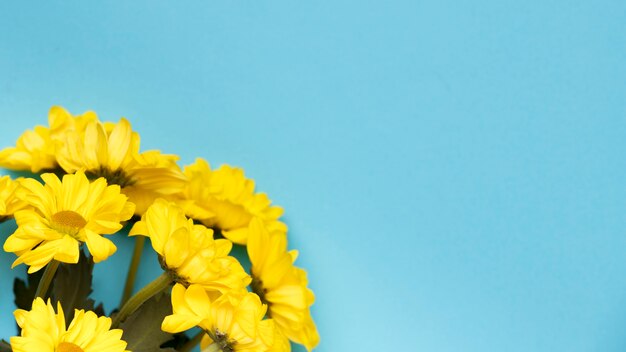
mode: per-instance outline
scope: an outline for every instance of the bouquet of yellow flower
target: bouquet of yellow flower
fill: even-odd
[[[240,169],[225,165],[213,170],[203,158],[182,168],[176,163],[179,157],[154,150],[141,152],[139,136],[124,117],[118,122],[101,122],[93,111],[75,117],[60,107],[52,107],[49,113],[48,126],[37,126],[21,135],[14,146],[0,151],[0,166],[27,175],[16,179],[6,176],[0,177],[0,221],[14,219],[17,229],[5,239],[3,250],[17,255],[12,267],[24,264],[28,267],[28,280],[16,279],[14,286],[17,309],[14,313],[18,328],[16,335],[0,344],[0,351],[41,352],[191,351],[199,343],[203,352],[260,351],[291,351],[291,341],[312,350],[320,341],[310,310],[315,297],[309,288],[305,271],[293,265],[299,252],[287,249],[287,227],[280,219],[283,209],[273,205],[265,194],[255,192],[255,185]],[[93,267],[113,255],[117,248],[107,236],[120,233],[135,237],[135,245],[119,306],[107,317],[102,306],[90,299]],[[135,278],[146,238],[157,255],[163,273],[133,295]],[[244,246],[250,263],[248,272],[231,253],[233,245]],[[199,332],[190,339],[184,332],[191,329]]]

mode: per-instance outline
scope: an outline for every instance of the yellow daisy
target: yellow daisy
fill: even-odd
[[[123,332],[118,329],[111,330],[111,319],[107,317],[99,317],[92,311],[76,310],[74,318],[67,329],[61,303],[57,304],[57,314],[49,300],[46,304],[40,297],[34,300],[31,311],[17,309],[14,314],[17,322],[21,329],[21,336],[10,337],[12,352],[126,352],[127,343],[121,339]]]
[[[136,206],[136,214],[143,214],[150,204],[158,197],[165,197],[181,192],[186,183],[186,179],[181,170],[176,163],[178,157],[173,155],[165,155],[157,151],[150,151],[139,154],[140,142],[140,136],[133,131],[129,122],[123,118],[117,123],[102,123],[98,121],[91,121],[83,131],[74,131],[67,134],[65,144],[59,151],[57,158],[60,165],[66,172],[71,173],[83,169],[90,178],[104,177],[111,184],[117,184]]]
[[[281,230],[286,231],[286,225],[277,219],[283,214],[282,208],[277,206],[271,206],[271,202],[265,193],[254,193],[255,184],[253,180],[245,178],[243,170],[226,165],[222,165],[219,169],[213,171],[205,160],[198,158],[194,164],[185,167],[184,171],[189,181],[184,192],[184,198],[189,202],[184,206],[188,215],[219,232],[228,239],[238,244],[246,244],[248,239],[248,226],[252,218],[256,217],[264,221],[268,227],[274,230]]]
[[[12,266],[24,263],[30,266],[28,272],[36,272],[54,259],[65,263],[77,263],[79,258],[79,245],[85,242],[96,263],[106,259],[116,251],[116,247],[112,242],[100,235],[115,233],[123,227],[121,223],[133,216],[134,204],[127,202],[127,197],[120,193],[120,187],[116,185],[108,186],[106,180],[102,178],[90,182],[82,171],[75,174],[63,176],[62,182],[55,174],[49,173],[41,175],[45,185],[33,179],[23,179],[21,185],[25,189],[23,199],[31,208],[15,212],[15,218],[19,228],[4,242],[4,250],[19,255]]]
[[[249,284],[250,278],[236,259],[228,255],[232,247],[232,243],[227,240],[221,239],[213,240],[213,231],[202,225],[195,225],[192,220],[186,218],[182,209],[175,204],[158,198],[153,204],[133,227],[130,232],[130,236],[141,235],[149,237],[153,248],[158,254],[161,265],[175,281],[186,285],[195,284],[201,285],[206,290],[224,293],[232,290],[245,291],[245,287]]]
[[[6,148],[0,151],[0,166],[14,170],[29,170],[32,172],[38,172],[42,170],[50,170],[57,167],[56,154],[58,150],[63,144],[67,132],[76,130],[81,131],[88,122],[97,120],[96,114],[90,111],[78,116],[72,116],[68,111],[61,107],[57,106],[53,106],[50,110],[49,115],[49,127],[41,126],[37,126],[32,130],[25,131],[18,139],[15,147]]]
[[[260,219],[252,219],[250,226],[250,232],[247,250],[252,266],[252,291],[259,295],[262,302],[268,305],[268,316],[274,319],[277,329],[294,342],[304,345],[309,351],[319,344],[319,334],[310,313],[310,307],[314,302],[314,293],[307,287],[308,283],[305,271],[293,265],[297,257],[297,251],[287,251],[287,238],[284,232],[269,232]]]
[[[284,351],[284,343],[275,344],[275,335],[274,322],[270,319],[263,319],[266,312],[266,306],[262,304],[257,295],[250,293],[231,293],[222,295],[215,299],[211,299],[204,289],[197,285],[192,285],[187,288],[177,283],[172,290],[172,299],[173,314],[166,317],[162,323],[162,330],[171,333],[181,332],[196,326],[200,327],[205,334],[201,342],[201,350],[229,352],[242,351],[251,352]]]
[[[17,211],[25,208],[27,204],[17,196],[20,190],[19,181],[14,181],[8,176],[2,176],[0,179],[0,222],[5,219],[12,216]]]

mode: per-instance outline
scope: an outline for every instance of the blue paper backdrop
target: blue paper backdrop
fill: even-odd
[[[76,114],[91,108],[108,121],[128,116],[142,137],[142,146],[180,155],[183,164],[201,155],[215,165],[226,163],[241,166],[276,203],[285,207],[292,248],[300,249],[299,264],[307,269],[318,300],[312,309],[322,337],[318,351],[625,351],[626,339],[626,1],[370,1],[338,0],[334,1],[151,1],[113,2],[49,1],[29,5],[5,1],[0,6],[0,145],[10,146],[24,129],[46,122],[47,108],[58,103]],[[131,248],[129,240],[118,236],[119,253],[96,268],[95,296],[110,308],[117,302]],[[13,334],[11,277],[23,274],[23,266],[7,273],[13,254],[0,254],[0,338]],[[159,268],[149,255],[142,266],[141,285],[156,276]],[[12,224],[0,228],[7,234]]]

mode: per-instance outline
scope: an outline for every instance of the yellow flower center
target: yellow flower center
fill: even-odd
[[[79,214],[73,211],[65,210],[56,213],[52,216],[51,227],[60,232],[68,234],[74,237],[88,222]]]
[[[68,342],[61,342],[58,346],[56,350],[56,352],[84,352],[84,350],[80,347],[72,343]]]

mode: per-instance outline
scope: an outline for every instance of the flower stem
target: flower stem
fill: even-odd
[[[124,305],[128,300],[131,296],[133,290],[138,268],[142,254],[144,246],[145,240],[145,236],[135,236],[135,244],[133,254],[129,268],[123,293],[120,304],[120,307]]]
[[[60,262],[56,260],[52,260],[47,266],[40,280],[37,288],[35,297],[41,298],[45,300],[48,290],[57,270]]]
[[[199,344],[205,334],[204,331],[200,331],[191,339],[184,344],[178,351],[181,352],[190,352],[195,346]]]
[[[208,346],[200,352],[222,352],[222,350],[218,344],[216,343],[212,343],[212,344]]]
[[[152,297],[162,291],[170,285],[173,282],[168,273],[164,272],[158,277],[143,288],[127,301],[113,320],[112,324],[112,328],[117,328],[121,322],[122,322],[145,302]]]

